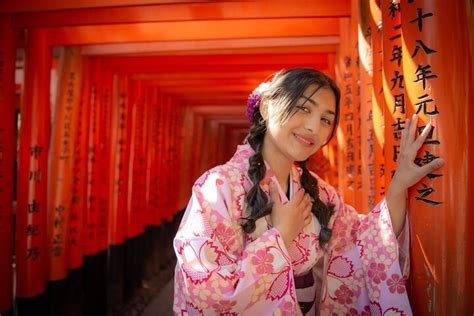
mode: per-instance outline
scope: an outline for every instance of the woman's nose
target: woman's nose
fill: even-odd
[[[307,120],[306,125],[306,129],[311,132],[311,133],[316,134],[318,133],[321,125],[321,120],[320,115],[314,114],[316,115],[313,115]]]

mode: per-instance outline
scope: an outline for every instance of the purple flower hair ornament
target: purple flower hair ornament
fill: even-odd
[[[263,82],[255,89],[253,91],[249,96],[247,102],[247,112],[246,110],[247,117],[250,122],[253,122],[253,115],[255,111],[260,105],[263,93],[270,87],[270,83],[268,82]]]

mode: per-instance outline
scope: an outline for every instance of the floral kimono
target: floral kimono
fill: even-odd
[[[398,239],[394,234],[386,201],[382,200],[368,215],[360,215],[350,206],[344,203],[337,191],[318,177],[320,197],[323,202],[335,204],[335,212],[328,225],[332,230],[332,237],[327,245],[321,249],[318,240],[320,225],[314,215],[312,221],[287,248],[277,229],[270,226],[263,217],[256,221],[256,230],[251,234],[246,234],[239,225],[241,217],[245,216],[245,195],[253,184],[247,174],[249,157],[254,151],[249,145],[240,145],[230,161],[206,172],[195,182],[191,198],[174,241],[177,262],[175,277],[174,313],[178,315],[303,315],[301,301],[308,301],[307,289],[300,294],[296,286],[300,277],[309,275],[317,281],[310,290],[309,301],[314,303],[309,314],[326,315],[411,315],[411,310],[405,287],[409,264],[408,255],[408,219]],[[267,173],[260,185],[269,196],[269,183],[273,182],[279,190],[280,200],[284,203],[289,200],[267,164]],[[301,169],[295,164],[290,173],[290,198],[296,193],[300,186]]]

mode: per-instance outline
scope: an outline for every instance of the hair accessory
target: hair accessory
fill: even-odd
[[[247,109],[246,113],[248,118],[250,122],[253,122],[253,115],[255,111],[255,109],[259,107],[262,98],[262,94],[269,88],[270,84],[269,82],[263,82],[255,89],[253,91],[249,96],[247,102]]]

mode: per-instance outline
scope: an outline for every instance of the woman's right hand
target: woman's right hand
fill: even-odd
[[[271,198],[274,203],[270,217],[273,225],[279,232],[283,239],[287,248],[290,244],[303,229],[306,226],[312,222],[312,215],[311,211],[312,207],[312,202],[310,197],[303,188],[300,188],[294,196],[289,202],[282,204],[279,197],[278,190],[274,184],[270,184],[270,194]]]

